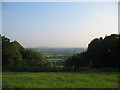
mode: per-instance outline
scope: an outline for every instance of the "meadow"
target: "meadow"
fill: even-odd
[[[62,60],[64,59],[46,59],[49,61],[57,61]]]
[[[3,88],[118,88],[118,73],[116,72],[38,72],[34,73],[30,72],[3,72],[2,81]]]

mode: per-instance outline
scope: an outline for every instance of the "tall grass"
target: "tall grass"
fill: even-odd
[[[34,73],[26,72],[3,72],[3,81],[2,79],[3,84],[3,88],[118,88],[118,74],[114,72],[115,73],[109,72],[94,73],[92,72],[80,72],[82,73],[74,72],[41,72],[37,73],[39,72]]]

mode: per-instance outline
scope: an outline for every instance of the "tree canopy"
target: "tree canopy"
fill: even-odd
[[[32,49],[26,49],[20,45],[21,44],[16,41],[12,41],[11,43],[10,39],[4,36],[2,36],[2,65],[5,66],[13,66],[17,65],[17,66],[21,65],[32,66],[45,66],[49,64],[50,67],[50,63],[48,63],[48,62],[45,58],[43,54],[36,50]]]
[[[112,34],[109,36],[107,36],[103,39],[102,37],[93,39],[88,46],[87,50],[85,52],[78,54],[75,55],[69,58],[65,61],[65,66],[75,66],[76,68],[81,67],[90,67],[97,68],[112,67],[118,67],[120,63],[120,59],[119,55],[120,56],[118,52],[118,50],[120,47],[120,35],[116,34]]]

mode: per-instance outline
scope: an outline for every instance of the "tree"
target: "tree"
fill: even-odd
[[[3,36],[2,39],[2,59],[3,61],[2,62],[3,66],[12,65],[10,66],[14,65],[18,65],[22,64],[23,60],[20,52],[20,48],[18,47],[21,47],[22,49],[22,47],[18,42],[14,41],[15,42],[10,42],[10,39],[7,38]]]
[[[65,61],[65,65],[72,66],[73,64],[76,68],[83,67],[90,67],[97,68],[112,67],[118,67],[120,63],[120,56],[118,51],[120,47],[120,35],[116,34],[112,34],[109,36],[107,36],[103,39],[102,37],[93,39],[88,45],[88,47],[86,51],[82,53],[78,54],[75,55],[69,58]]]
[[[85,67],[89,65],[89,63],[88,59],[89,61],[87,52],[83,52],[79,54],[75,54],[74,56],[68,58],[65,62],[65,66],[74,67],[75,69],[81,67]]]
[[[25,61],[27,65],[32,66],[40,66],[45,65],[46,62],[45,59],[44,55],[38,51],[33,49],[29,49],[25,50],[25,51],[23,55],[23,58]]]
[[[95,39],[92,41],[91,42],[88,46],[88,51],[90,55],[90,59],[91,59],[93,63],[92,67],[98,68],[103,67],[118,67],[118,46],[119,48],[118,44],[119,40],[118,42],[119,36],[116,34],[111,34],[110,36],[106,36],[104,39],[100,39],[99,37],[99,39]]]

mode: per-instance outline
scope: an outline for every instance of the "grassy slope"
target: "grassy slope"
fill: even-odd
[[[3,88],[9,88],[13,87],[18,88],[117,88],[118,86],[118,74],[116,73],[92,73],[88,72],[86,73],[82,72],[80,73],[64,72],[44,72],[34,73],[30,73],[24,72],[26,73],[18,72],[20,73],[10,72],[4,72],[3,75]]]

